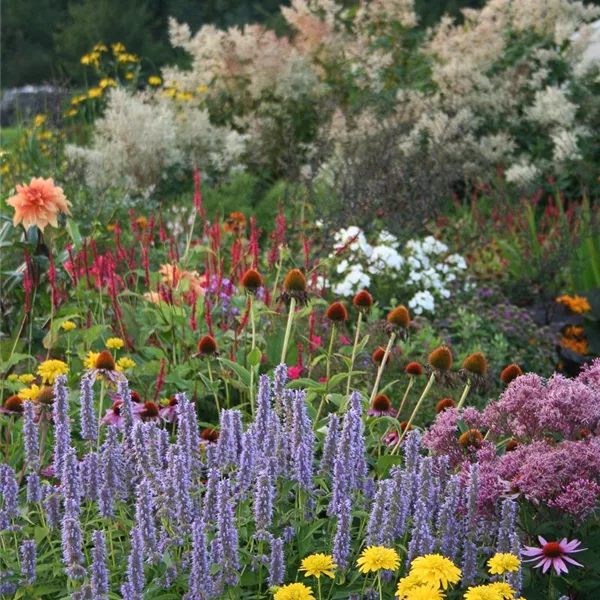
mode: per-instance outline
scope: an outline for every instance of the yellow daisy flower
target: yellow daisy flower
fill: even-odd
[[[364,574],[373,571],[378,571],[382,569],[387,570],[397,570],[401,559],[395,550],[381,546],[369,546],[363,550],[357,562],[360,572]]]
[[[293,583],[281,587],[274,595],[274,600],[314,600],[314,597],[311,588],[308,587],[301,583]]]
[[[125,75],[125,79],[128,80],[133,80],[134,76],[133,73],[126,73]]]
[[[148,83],[153,86],[158,86],[162,85],[162,78],[158,76],[153,75],[148,78]]]
[[[109,338],[106,342],[106,346],[108,349],[112,349],[114,350],[123,348],[124,344],[124,342],[121,338],[117,338],[116,337],[112,338]]]
[[[459,582],[462,574],[460,569],[449,559],[439,554],[430,554],[414,559],[411,565],[411,573],[420,578],[425,582],[433,586],[447,588],[449,584],[455,584]]]
[[[488,587],[496,592],[502,600],[512,600],[516,593],[508,583],[504,582],[496,582],[488,584]]]
[[[30,373],[25,373],[18,376],[18,381],[26,385],[32,382],[36,379],[36,376]]]
[[[96,87],[97,88],[93,88],[88,91],[88,97],[91,98],[97,98],[101,96],[103,92],[102,88]]]
[[[51,359],[40,364],[37,370],[37,374],[41,376],[43,383],[47,383],[52,384],[57,376],[69,373],[69,367],[64,361]]]
[[[521,562],[517,556],[509,553],[497,553],[496,555],[489,559],[487,563],[488,565],[490,574],[495,575],[501,575],[507,572],[513,572],[518,570]]]
[[[107,52],[108,50],[105,44],[99,43],[93,47],[93,51],[96,52]]]
[[[405,577],[400,579],[398,583],[396,592],[396,596],[402,600],[406,598],[408,594],[416,588],[423,586],[426,583],[412,572]]]
[[[104,78],[100,80],[99,85],[103,89],[107,87],[116,87],[116,81],[112,78]]]
[[[29,388],[25,388],[20,390],[17,394],[19,397],[25,400],[35,401],[39,395],[43,388],[40,388],[38,385],[34,384]]]
[[[197,92],[200,93],[205,93],[208,89],[208,87],[202,85],[197,87]]]
[[[69,332],[75,329],[76,328],[76,324],[72,321],[64,321],[61,325],[61,327],[64,331]]]
[[[100,353],[94,352],[90,350],[84,360],[83,363],[86,369],[90,370],[95,368],[97,359],[99,357]]]
[[[125,52],[126,48],[125,47],[122,43],[115,43],[111,45],[113,54],[117,55],[123,52]]]
[[[46,117],[43,115],[36,115],[34,119],[33,120],[33,127],[38,127],[40,126],[46,122]]]
[[[315,553],[303,559],[302,564],[299,570],[305,572],[305,577],[313,576],[320,578],[321,575],[325,575],[333,579],[334,575],[333,571],[337,568],[337,564],[334,563],[332,555],[326,555],[322,553]]]
[[[122,372],[125,370],[130,369],[135,367],[136,365],[135,361],[134,361],[128,357],[122,357],[117,361],[116,366],[117,371]]]
[[[15,382],[19,379],[19,375],[17,374],[10,374],[7,379],[8,379],[9,382]]]
[[[405,598],[408,600],[442,600],[446,597],[444,593],[439,589],[435,587],[427,585],[422,585],[414,588],[408,594]]]
[[[469,587],[465,593],[463,600],[502,600],[502,596],[500,595],[498,591],[492,588],[488,585],[482,585],[478,586]]]

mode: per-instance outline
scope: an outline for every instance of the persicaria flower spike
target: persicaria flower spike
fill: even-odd
[[[354,296],[353,301],[354,306],[360,310],[367,311],[372,307],[373,303],[373,299],[370,293],[365,290],[361,290]]]
[[[340,323],[348,320],[348,313],[346,308],[341,302],[337,301],[330,305],[327,309],[326,314],[326,318],[336,323]]]
[[[514,380],[524,374],[522,370],[517,364],[511,364],[504,369],[501,374],[501,381],[507,386]]]
[[[263,278],[256,269],[251,268],[246,271],[242,277],[241,282],[246,291],[250,293],[254,293],[260,289],[263,285]]]
[[[450,371],[453,364],[453,358],[450,349],[446,346],[440,346],[431,352],[428,358],[428,361],[431,367],[439,371]]]

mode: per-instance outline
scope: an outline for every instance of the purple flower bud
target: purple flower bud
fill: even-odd
[[[20,549],[21,563],[21,574],[22,580],[25,585],[32,585],[36,577],[36,564],[37,560],[36,549],[36,544],[34,540],[25,540],[21,545]]]
[[[18,488],[15,473],[9,465],[5,464],[0,464],[0,498],[3,498],[3,506],[0,510],[0,531],[6,530],[10,527],[11,521],[17,518],[18,514]]]
[[[256,524],[257,531],[265,530],[269,528],[272,522],[273,512],[273,504],[276,491],[270,475],[268,471],[264,470],[259,474],[256,482],[254,498],[254,517]]]
[[[235,526],[234,515],[234,508],[231,496],[229,482],[228,480],[223,480],[219,482],[218,491],[218,506],[217,533],[213,543],[215,551],[214,560],[222,566],[222,574],[225,584],[232,586],[237,584],[239,576],[238,534]]]
[[[99,480],[101,473],[97,452],[92,451],[85,455],[81,465],[81,471],[83,482],[83,490],[85,498],[93,502],[98,499],[99,489]]]
[[[50,529],[54,529],[58,527],[61,521],[60,498],[58,490],[53,488],[46,483],[43,488],[44,502],[43,502],[46,513],[47,522]]]
[[[220,479],[220,472],[214,468],[209,468],[206,486],[206,491],[204,496],[203,515],[204,522],[212,522],[216,521],[218,513],[218,487]]]
[[[98,432],[98,424],[94,409],[93,379],[88,375],[82,377],[80,388],[80,414],[81,436],[83,440],[93,441],[97,440]]]
[[[81,526],[79,518],[78,512],[73,513],[69,512],[71,502],[67,502],[65,513],[62,523],[62,541],[63,561],[65,565],[68,576],[72,579],[77,579],[85,577],[86,571],[82,565],[84,561]]]
[[[127,583],[123,586],[122,591],[124,598],[141,599],[144,587],[145,578],[144,571],[144,554],[143,549],[144,545],[143,536],[139,527],[133,527],[130,533],[131,547],[128,561],[127,576]]]
[[[154,557],[157,543],[157,535],[154,521],[155,503],[152,489],[149,483],[146,479],[142,479],[137,487],[136,518],[136,526],[142,538],[143,548],[143,552],[150,557]]]
[[[348,566],[348,558],[350,554],[351,540],[351,526],[352,522],[351,513],[351,503],[349,498],[343,498],[338,505],[337,520],[336,529],[333,544],[333,549],[332,553],[334,561],[340,570],[345,570]]]
[[[321,458],[319,470],[319,475],[332,477],[334,463],[339,437],[339,418],[336,413],[330,413],[328,417],[328,427],[327,434],[324,441],[322,458]]]
[[[106,566],[106,543],[104,530],[97,530],[92,533],[93,546],[91,572],[91,581],[94,592],[94,600],[105,600],[109,590],[109,578]]]
[[[23,430],[25,453],[26,461],[31,468],[36,469],[39,462],[39,449],[38,426],[35,420],[35,413],[34,402],[27,401],[23,403],[24,417]]]
[[[269,562],[269,573],[268,584],[270,587],[282,585],[285,577],[285,565],[283,547],[283,539],[278,537],[279,538],[272,538],[271,543],[271,550]]]

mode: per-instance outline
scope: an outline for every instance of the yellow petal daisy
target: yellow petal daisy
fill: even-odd
[[[67,364],[60,360],[50,359],[40,364],[37,370],[38,375],[42,376],[42,382],[52,384],[57,376],[69,373],[69,368]]]
[[[27,385],[34,381],[36,378],[36,376],[30,373],[25,373],[18,376],[18,381],[23,384]]]
[[[433,586],[427,585],[418,586],[408,593],[405,600],[442,600],[446,597],[444,593],[439,589]]]
[[[303,559],[302,564],[299,570],[305,572],[305,577],[313,576],[320,578],[321,575],[325,575],[333,579],[334,575],[333,571],[337,568],[337,564],[334,563],[332,555],[326,555],[322,553],[315,553]]]
[[[24,388],[18,391],[17,395],[21,398],[25,400],[35,401],[39,395],[42,390],[38,385],[34,384],[29,388]]]
[[[134,368],[136,365],[135,361],[128,357],[122,357],[117,361],[116,366],[117,371],[121,372],[128,369]]]
[[[109,349],[120,349],[124,346],[124,342],[121,338],[117,338],[115,337],[113,338],[109,338],[106,342],[106,347]]]
[[[91,369],[95,369],[96,365],[97,358],[98,358],[100,353],[94,352],[90,350],[84,360],[83,363],[86,369],[91,370]]]
[[[518,571],[521,562],[517,556],[509,553],[498,553],[488,560],[488,565],[490,574],[495,575],[501,575],[507,572],[511,572]]]
[[[314,600],[314,597],[311,588],[308,587],[301,583],[293,583],[281,587],[274,595],[274,600]]]
[[[449,559],[439,554],[430,554],[414,559],[411,565],[411,573],[420,578],[425,582],[431,585],[445,589],[447,588],[449,584],[454,584],[459,582],[461,577],[461,570]]]
[[[469,587],[465,593],[464,600],[502,600],[502,597],[499,592],[495,589],[488,585],[481,585],[479,586]]]
[[[425,583],[422,579],[418,577],[413,573],[409,573],[406,577],[400,579],[397,586],[396,596],[402,600],[404,600],[410,592],[416,588],[421,586],[425,584]]]
[[[373,571],[378,571],[382,569],[387,570],[396,570],[400,562],[400,558],[398,554],[395,550],[381,546],[369,546],[363,550],[357,562],[360,572],[364,574]]]
[[[7,379],[8,379],[9,382],[15,382],[19,380],[19,375],[17,374],[10,374]]]
[[[502,600],[512,600],[516,593],[508,583],[504,582],[495,582],[488,584],[488,587],[496,591],[499,595]]]
[[[75,329],[76,328],[76,324],[72,321],[64,321],[61,325],[61,327],[64,331],[69,332]]]

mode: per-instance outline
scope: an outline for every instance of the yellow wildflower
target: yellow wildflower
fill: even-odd
[[[308,587],[301,583],[292,583],[279,588],[277,592],[274,595],[274,600],[314,600],[314,597],[311,588]]]
[[[373,571],[378,571],[382,569],[387,570],[395,570],[399,567],[400,560],[399,556],[395,550],[381,546],[369,546],[363,550],[357,562],[360,572],[364,574]]]
[[[33,122],[33,126],[34,128],[40,126],[46,122],[46,117],[43,115],[39,115],[39,114],[34,117]]]
[[[21,398],[25,400],[35,401],[39,395],[42,390],[38,385],[34,384],[29,388],[24,388],[18,391],[17,395]]]
[[[90,370],[96,368],[96,363],[98,356],[99,358],[100,353],[94,352],[90,350],[84,360],[83,363],[86,369]]]
[[[72,321],[68,320],[69,321],[65,321],[61,324],[61,328],[65,331],[69,332],[75,329],[76,328],[76,324]]]
[[[495,575],[501,575],[507,572],[517,571],[521,562],[517,556],[509,553],[498,553],[488,560],[488,565],[490,574]]]
[[[9,382],[15,382],[19,379],[19,375],[17,374],[10,374],[7,379],[8,379]]]
[[[175,97],[176,93],[177,95],[177,90],[174,88],[166,88],[162,93],[164,96],[169,97]]]
[[[92,50],[95,52],[107,52],[108,50],[108,48],[103,43],[99,43],[95,45]]]
[[[429,554],[413,560],[411,566],[411,573],[418,577],[428,584],[446,589],[449,584],[454,584],[459,582],[462,574],[460,569],[449,559],[439,554]]]
[[[197,87],[197,92],[200,93],[205,93],[207,90],[208,92],[208,87],[202,85]]]
[[[128,80],[132,80],[134,76],[133,73],[126,73],[125,75],[125,79]]]
[[[139,59],[136,55],[128,53],[120,53],[117,58],[118,62],[122,63],[123,64],[131,62],[137,62],[140,60]]]
[[[135,361],[134,361],[128,357],[122,357],[117,361],[116,366],[117,371],[122,372],[125,370],[130,369],[135,367],[136,365]]]
[[[502,595],[501,597],[500,592],[489,585],[481,585],[477,586],[469,587],[465,593],[464,600],[502,600]]]
[[[25,373],[18,376],[18,381],[26,385],[32,382],[36,379],[36,376],[30,373]]]
[[[309,556],[304,559],[299,570],[304,571],[306,577],[313,576],[319,579],[321,575],[325,575],[333,579],[334,575],[333,571],[337,568],[337,564],[334,563],[332,555],[326,555],[322,553],[317,553]]]
[[[81,103],[87,100],[87,95],[76,95],[78,96],[74,96],[71,100],[71,104],[73,105],[76,105]]]
[[[411,572],[405,577],[400,579],[398,583],[396,592],[396,596],[403,600],[407,597],[408,594],[416,588],[423,586],[426,582],[424,581]]]
[[[111,349],[115,350],[123,348],[124,344],[124,342],[121,338],[113,337],[114,338],[109,338],[106,342],[106,348]]]
[[[120,43],[115,43],[111,45],[112,50],[113,54],[117,55],[121,53],[125,52],[126,48],[123,43],[118,42]]]
[[[52,384],[57,376],[69,373],[69,368],[67,364],[60,360],[51,359],[46,361],[45,361],[38,366],[37,372],[42,378],[43,383],[47,383]]]
[[[107,87],[116,87],[116,81],[112,78],[104,78],[100,80],[99,85],[103,89]]]
[[[88,97],[91,98],[97,98],[101,96],[103,92],[103,88],[95,87],[97,88],[93,88],[88,91]]]
[[[148,83],[153,86],[158,86],[162,85],[162,78],[158,76],[153,75],[148,78]]]
[[[424,585],[413,588],[406,596],[406,600],[442,600],[446,597],[444,593],[438,588],[427,585]]]
[[[511,600],[514,598],[515,592],[509,584],[505,582],[496,582],[488,584],[488,587],[498,593],[500,598],[503,600]]]
[[[189,101],[193,99],[193,94],[189,92],[177,92],[175,96],[177,100]]]

